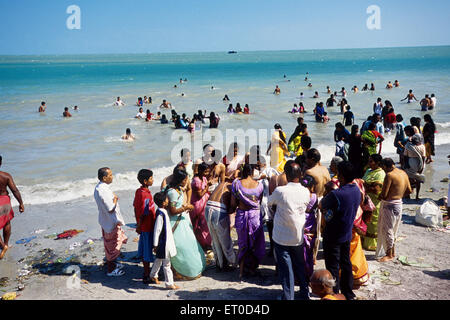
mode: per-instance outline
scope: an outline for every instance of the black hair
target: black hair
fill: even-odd
[[[163,204],[167,198],[167,193],[165,192],[159,192],[155,194],[153,198],[154,201],[159,208],[162,208],[163,206]]]
[[[401,114],[397,114],[396,117],[396,121],[399,122],[403,121],[403,118]]]
[[[359,128],[359,126],[357,125],[353,125],[351,128],[351,135],[354,136],[355,136]]]
[[[301,140],[300,144],[303,149],[307,149],[311,148],[312,143],[312,139],[308,136],[304,135],[301,138]]]
[[[354,171],[354,166],[348,161],[343,161],[337,165],[338,176],[342,177],[345,181],[347,183],[351,182],[355,177]]]
[[[126,134],[131,134],[131,129],[129,128],[126,129]]]
[[[321,161],[321,156],[319,151],[316,149],[314,148],[307,151],[306,158],[311,160],[315,163],[319,163],[320,159]]]
[[[381,155],[376,153],[369,156],[378,166],[380,166],[383,159]]]
[[[199,164],[198,167],[198,173],[199,175],[204,173],[209,167],[205,162],[203,162]]]
[[[147,169],[141,169],[138,173],[137,178],[138,180],[141,184],[142,185],[144,184],[144,180],[148,180],[153,176],[153,172],[151,170]]]
[[[187,148],[183,148],[180,153],[181,158],[182,157],[188,152],[189,152],[191,151]]]
[[[249,164],[244,164],[243,168],[242,169],[242,178],[244,179],[248,177],[253,175],[254,167],[253,165]]]
[[[309,175],[306,175],[302,178],[301,178],[300,182],[304,187],[309,188],[317,184],[314,178],[315,177],[313,177]]]
[[[369,123],[368,128],[370,130],[375,130],[376,128],[376,124],[374,122],[370,122],[372,123]]]
[[[384,158],[382,161],[382,165],[388,168],[390,168],[394,166],[395,165],[394,161],[390,158]]]
[[[414,130],[412,126],[410,125],[409,125],[405,127],[404,130],[404,131],[407,136],[411,136],[414,135]]]
[[[103,177],[106,177],[108,174],[108,170],[110,170],[110,168],[108,167],[103,167],[99,169],[98,170],[98,179],[101,181],[103,181]]]
[[[188,177],[188,175],[186,171],[181,169],[177,169],[175,170],[174,171],[172,181],[169,183],[168,188],[172,188],[176,189],[180,187],[181,183]]]

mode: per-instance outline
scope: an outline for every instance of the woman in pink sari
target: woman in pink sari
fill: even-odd
[[[205,207],[210,195],[208,191],[209,187],[211,184],[206,177],[209,176],[210,172],[209,166],[205,163],[201,163],[198,167],[198,173],[194,177],[191,184],[192,188],[191,204],[195,207],[190,213],[190,216],[193,228],[193,230],[197,240],[205,252],[211,249],[211,241],[212,241],[205,217]]]

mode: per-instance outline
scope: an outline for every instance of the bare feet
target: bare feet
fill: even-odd
[[[9,248],[7,245],[4,245],[2,250],[0,254],[0,258],[1,260],[4,256],[6,252]]]
[[[172,290],[176,290],[179,289],[179,286],[178,286],[174,284],[170,286],[166,286],[166,289]]]
[[[378,262],[385,262],[393,260],[393,257],[389,256],[386,256],[378,260]]]

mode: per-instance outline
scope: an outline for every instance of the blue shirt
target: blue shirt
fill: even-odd
[[[323,235],[324,241],[340,244],[341,243],[350,242],[352,237],[352,228],[356,214],[361,202],[361,193],[357,185],[351,183],[343,186],[336,190],[334,190],[322,199],[322,207],[326,212],[325,216],[326,224]]]

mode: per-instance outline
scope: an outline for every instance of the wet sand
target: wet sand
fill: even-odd
[[[281,295],[281,289],[272,258],[266,256],[260,268],[261,276],[238,282],[238,270],[227,272],[219,272],[212,266],[207,268],[202,277],[193,281],[175,281],[181,288],[175,291],[164,289],[164,282],[158,285],[143,285],[142,280],[143,266],[136,258],[138,244],[134,241],[138,236],[134,229],[133,199],[134,191],[118,192],[120,206],[127,225],[123,228],[129,239],[122,249],[122,261],[126,275],[116,278],[105,275],[103,244],[96,205],[92,196],[65,203],[26,206],[26,211],[21,215],[15,207],[16,215],[12,222],[11,248],[0,262],[0,294],[14,290],[20,295],[17,299],[71,300],[114,299],[195,300],[274,300]],[[414,200],[405,202],[396,250],[397,256],[405,256],[410,260],[430,266],[415,267],[402,264],[398,259],[385,263],[379,263],[374,258],[374,252],[365,251],[369,266],[370,279],[368,285],[354,291],[359,300],[447,300],[450,287],[450,253],[448,249],[449,233],[442,230],[435,230],[416,224],[414,218],[416,210],[425,199],[430,198],[442,206],[442,198],[447,195],[448,183],[439,181],[448,176],[448,163],[446,157],[450,151],[445,145],[437,150],[434,163],[426,168],[427,181],[422,187],[419,203]],[[80,229],[85,231],[70,239],[56,240],[45,237],[68,229]],[[65,269],[71,265],[79,265],[81,279],[79,287]],[[324,268],[324,260],[320,249],[316,269]],[[15,244],[18,239],[37,236],[27,244]],[[266,246],[268,246],[268,236],[266,231]],[[160,281],[165,278],[161,272]],[[18,290],[19,285],[25,289]]]

